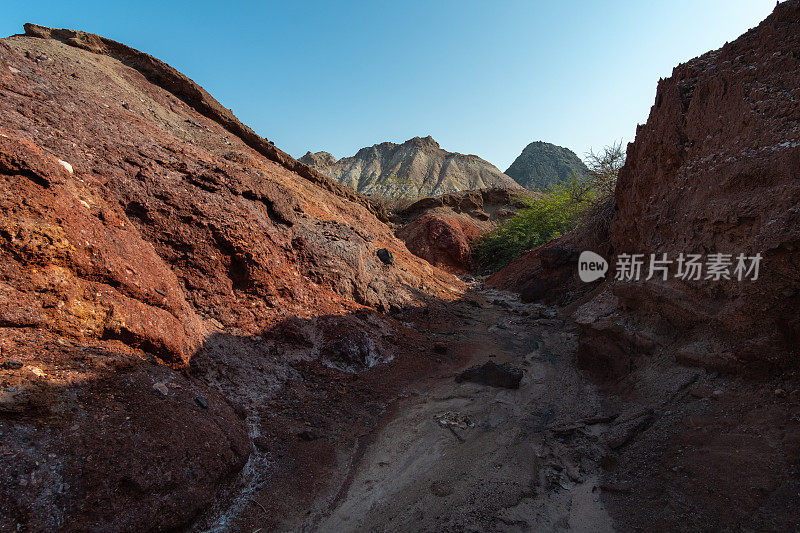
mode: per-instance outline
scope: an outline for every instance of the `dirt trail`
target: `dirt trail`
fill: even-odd
[[[404,355],[360,374],[349,374],[311,362],[296,364],[297,378],[268,401],[258,400],[260,423],[255,418],[251,429],[259,432],[250,464],[232,489],[218,498],[212,512],[194,525],[197,532],[248,531],[635,531],[660,523],[665,530],[736,529],[797,530],[796,504],[800,486],[796,471],[800,414],[794,390],[779,382],[753,383],[660,359],[613,383],[594,381],[586,371],[576,367],[577,328],[543,305],[521,303],[514,294],[475,288],[457,302],[438,302],[402,313],[404,332],[393,340]],[[517,391],[453,380],[460,370],[489,361],[508,363],[525,371]],[[238,390],[267,397],[267,393],[254,388],[246,362],[253,354],[240,353],[223,342],[215,357],[238,357],[219,374],[232,380],[223,392],[232,395]],[[447,346],[447,354],[435,354],[438,345]],[[239,378],[231,369],[246,369]]]
[[[572,359],[577,339],[552,311],[536,305],[523,305],[510,293],[482,290],[456,305],[454,313],[463,320],[454,327],[432,333],[447,344],[465,343],[472,348],[471,365],[488,361],[507,362],[526,371],[518,391],[469,383],[456,383],[451,374],[432,377],[412,387],[409,398],[400,403],[393,418],[374,436],[338,489],[318,500],[300,526],[304,530],[337,531],[502,530],[612,530],[612,523],[600,500],[597,473],[602,454],[596,433],[601,429],[591,422],[604,419],[596,391],[573,366]]]

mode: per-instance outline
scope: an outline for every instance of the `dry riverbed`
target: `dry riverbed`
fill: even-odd
[[[327,531],[520,530],[538,529],[604,531],[612,529],[611,521],[600,500],[601,491],[597,477],[602,451],[592,422],[604,419],[595,389],[571,365],[576,339],[550,309],[520,304],[512,294],[483,290],[455,310],[462,320],[453,330],[435,332],[435,337],[446,344],[467,343],[472,356],[468,366],[491,361],[513,365],[525,371],[518,390],[455,381],[452,374],[422,381],[411,387],[410,397],[397,406],[396,415],[379,431],[346,476],[346,485],[318,501],[303,525],[305,529]]]

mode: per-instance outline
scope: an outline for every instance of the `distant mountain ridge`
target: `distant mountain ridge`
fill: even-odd
[[[322,173],[364,194],[380,194],[391,197],[409,197],[432,196],[459,191],[492,188],[522,188],[519,184],[490,163],[475,155],[467,155],[443,150],[431,136],[413,138],[401,144],[385,142],[360,149],[354,156],[337,159],[328,152],[307,153],[298,160]]]
[[[581,159],[570,149],[541,141],[535,141],[526,146],[521,153],[504,173],[526,188],[544,190],[554,183],[565,181],[574,173],[580,176],[588,175],[589,170]]]

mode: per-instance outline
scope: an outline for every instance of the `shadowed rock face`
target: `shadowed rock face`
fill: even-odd
[[[581,159],[573,152],[567,148],[540,141],[529,143],[504,173],[509,176],[525,188],[543,190],[555,183],[565,182],[573,173],[579,176],[588,176],[588,169]]]
[[[411,197],[439,195],[450,192],[488,188],[519,188],[518,184],[490,163],[477,156],[448,152],[440,148],[437,142],[429,136],[423,138],[415,137],[401,144],[387,142],[360,149],[356,155],[337,160],[328,152],[306,153],[300,161],[361,193],[384,195],[390,197]]]
[[[603,373],[627,372],[643,353],[669,353],[685,363],[725,369],[796,367],[800,334],[800,251],[800,88],[800,2],[793,0],[779,4],[767,19],[735,41],[675,68],[671,77],[659,82],[648,122],[638,129],[635,142],[628,146],[626,166],[621,170],[615,196],[618,207],[607,236],[593,235],[593,239],[565,238],[563,254],[576,259],[580,249],[569,242],[617,256],[621,253],[666,254],[675,260],[680,253],[763,255],[758,281],[721,280],[679,281],[674,264],[668,281],[605,282],[574,315],[582,328],[581,360]],[[542,265],[540,252],[531,252],[489,280],[499,286],[514,286],[526,264],[538,269],[542,279],[563,271],[573,287],[578,269],[574,261]],[[537,293],[538,298],[552,299],[560,287],[550,285]]]
[[[0,40],[0,349],[0,362],[22,362],[0,367],[0,428],[4,453],[16,454],[16,461],[0,461],[0,529],[65,530],[143,530],[185,527],[244,465],[251,451],[243,411],[204,382],[171,369],[186,370],[198,354],[213,353],[215,359],[202,367],[217,377],[219,361],[229,361],[240,391],[248,379],[255,382],[246,401],[258,406],[290,371],[281,349],[298,344],[287,336],[266,337],[290,317],[303,316],[308,345],[292,354],[293,361],[332,358],[353,348],[344,340],[325,334],[326,328],[344,332],[356,310],[367,315],[354,360],[346,363],[356,370],[391,359],[383,340],[395,326],[379,312],[410,305],[432,297],[453,298],[461,289],[461,282],[412,255],[373,214],[363,198],[295,161],[247,128],[196,84],[164,63],[118,43],[89,34],[28,25],[28,35]],[[376,254],[379,249],[391,251],[395,264],[385,265]]]

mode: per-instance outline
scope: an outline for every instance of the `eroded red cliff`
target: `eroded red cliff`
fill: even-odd
[[[432,298],[452,299],[462,290],[461,282],[410,254],[363,198],[305,167],[251,131],[191,80],[154,58],[96,35],[27,25],[28,35],[0,40],[0,386],[0,481],[0,528],[26,527],[36,530],[142,530],[184,527],[245,464],[261,427],[255,411],[294,372],[288,365],[309,362],[348,373],[363,370],[399,355],[392,337],[400,326],[385,315]],[[377,256],[381,247],[392,251],[396,263],[387,266]],[[185,371],[191,366],[207,375],[202,382]]]
[[[762,370],[796,367],[800,326],[797,310],[800,305],[800,224],[800,31],[800,3],[793,0],[779,4],[771,16],[735,41],[675,68],[671,77],[659,82],[654,105],[646,124],[638,128],[635,141],[628,146],[627,161],[619,176],[615,195],[617,210],[608,231],[588,235],[595,228],[585,228],[540,250],[531,252],[490,279],[490,284],[528,291],[530,298],[558,301],[563,294],[583,286],[577,279],[577,256],[584,248],[607,254],[613,270],[618,254],[645,254],[646,264],[653,253],[677,260],[680,254],[721,254],[762,256],[759,280],[720,279],[680,280],[674,263],[668,280],[644,280],[629,282],[610,280],[602,283],[574,315],[582,330],[581,356],[585,363],[603,373],[625,373],[652,354],[667,354],[682,362],[723,369],[755,368]],[[553,251],[562,261],[544,261]]]

